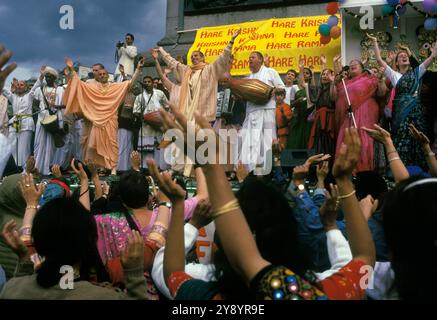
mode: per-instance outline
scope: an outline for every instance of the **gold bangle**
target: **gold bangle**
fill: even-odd
[[[224,205],[220,208],[214,213],[213,212],[212,219],[214,220],[220,216],[235,210],[240,208],[239,204],[237,199],[233,199]]]
[[[28,205],[27,207],[26,205],[26,210],[31,209],[37,209],[37,206],[33,205]]]
[[[345,195],[338,196],[337,199],[345,199],[352,196],[356,193],[356,190],[354,190],[350,193]]]
[[[399,157],[394,157],[388,160],[389,164],[390,163],[393,161],[397,160],[401,160],[401,158]]]

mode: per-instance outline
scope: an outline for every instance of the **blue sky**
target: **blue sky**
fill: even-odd
[[[166,1],[162,0],[10,0],[0,0],[0,42],[13,52],[12,61],[17,62],[18,67],[11,75],[8,84],[13,77],[20,79],[26,79],[37,76],[42,65],[49,65],[58,69],[63,67],[64,56],[70,56],[74,61],[78,61],[83,65],[90,66],[96,62],[102,62],[111,74],[115,68],[114,59],[115,43],[119,40],[124,41],[124,35],[129,32],[134,34],[136,47],[142,52],[154,46],[165,35]],[[61,5],[71,5],[74,10],[74,30],[61,30],[59,23],[62,16],[59,12]]]

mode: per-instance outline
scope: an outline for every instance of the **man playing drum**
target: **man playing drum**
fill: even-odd
[[[64,90],[62,86],[56,86],[55,82],[58,77],[58,73],[54,68],[46,67],[43,72],[46,84],[37,89],[35,93],[35,99],[39,101],[39,113],[36,128],[34,150],[35,159],[37,168],[42,175],[50,175],[50,167],[53,163],[54,157],[57,150],[55,143],[55,134],[60,134],[64,127],[64,122],[63,111],[61,108]],[[56,143],[59,146],[63,145],[62,136],[59,136],[60,142]]]

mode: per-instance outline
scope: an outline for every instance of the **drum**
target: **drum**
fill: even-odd
[[[253,103],[260,106],[264,105],[270,101],[272,94],[274,88],[257,79],[235,79],[229,78],[224,81],[224,85],[230,88],[233,94],[239,98]]]
[[[59,133],[60,130],[58,122],[58,118],[57,115],[48,115],[50,116],[46,116],[42,121],[41,119],[41,124],[47,132],[52,133],[52,134]]]
[[[161,125],[162,127],[163,122],[159,111],[153,111],[155,112],[146,113],[144,116],[144,122],[152,127],[157,130],[160,130]]]

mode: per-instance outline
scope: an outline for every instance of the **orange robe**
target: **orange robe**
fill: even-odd
[[[276,120],[277,132],[278,140],[280,148],[281,151],[285,149],[287,145],[287,139],[289,132],[290,122],[293,116],[293,113],[291,108],[288,104],[284,103],[282,103],[282,105],[277,104],[276,107]]]
[[[117,166],[118,158],[117,132],[118,126],[117,110],[123,101],[129,89],[130,81],[118,83],[109,83],[104,86],[100,83],[83,83],[75,73],[70,80],[64,94],[64,103],[66,106],[65,114],[76,113],[83,114],[86,119],[84,129],[82,140],[83,150],[83,157],[85,161],[91,160],[96,164],[112,170]]]

